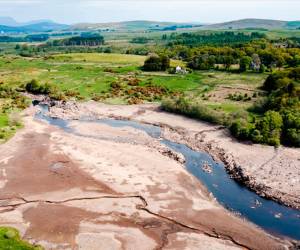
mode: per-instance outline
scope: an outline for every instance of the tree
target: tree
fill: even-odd
[[[225,68],[227,70],[229,70],[232,64],[234,64],[234,60],[233,56],[229,55],[230,56],[224,56],[223,60],[224,58],[224,62]]]
[[[259,71],[260,73],[264,73],[266,70],[266,68],[264,64],[261,64],[260,67]]]
[[[256,129],[258,129],[263,139],[262,143],[266,143],[270,145],[276,146],[280,145],[280,140],[281,132],[283,125],[283,121],[282,117],[279,112],[273,111],[267,111],[263,119],[259,121],[256,125]]]
[[[240,61],[240,72],[244,72],[247,71],[248,68],[251,62],[251,58],[247,56],[245,56],[241,58]]]
[[[167,70],[170,66],[170,60],[168,56],[164,55],[162,55],[161,57],[160,55],[161,66],[161,70],[163,71]]]
[[[165,56],[166,55],[158,56],[157,54],[153,54],[149,56],[144,63],[143,70],[148,71],[164,71],[170,67],[170,61],[169,57]]]

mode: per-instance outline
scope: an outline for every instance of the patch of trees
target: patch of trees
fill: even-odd
[[[20,37],[6,36],[0,36],[0,42],[34,42],[43,42],[48,40],[49,39],[49,35],[47,34],[34,34],[32,35],[28,35],[24,37]]]
[[[89,33],[85,34],[81,34],[81,36],[77,36],[65,39],[57,40],[52,41],[47,44],[50,46],[86,46],[90,47],[99,46],[104,44],[104,37],[98,34],[92,34]]]
[[[214,123],[223,125],[229,128],[233,136],[241,140],[247,140],[255,143],[266,144],[276,146],[282,144],[296,147],[300,147],[300,67],[289,70],[278,72],[271,74],[265,82],[263,87],[266,92],[266,97],[264,101],[260,103],[256,103],[252,110],[252,116],[246,114],[227,114],[219,110],[213,110],[200,103],[195,102],[192,100],[182,97],[164,100],[162,103],[162,108],[167,111],[173,112]],[[246,96],[238,96],[233,97],[233,99],[237,98],[243,100],[250,97]]]
[[[0,36],[0,42],[7,42],[5,43],[14,42],[23,42],[24,40],[24,38],[20,37],[3,36]]]
[[[25,37],[25,40],[29,42],[40,42],[47,41],[49,39],[49,35],[47,34],[32,34],[34,35],[29,35]]]
[[[70,36],[78,35],[80,33],[78,32],[61,32],[57,33],[51,33],[51,36],[54,37]]]
[[[168,56],[164,55],[151,54],[147,59],[146,59],[142,68],[145,71],[166,71],[170,66],[170,60]]]
[[[147,47],[142,46],[144,47],[132,48],[130,48],[125,51],[126,54],[143,55],[147,55],[151,52],[150,51]]]
[[[259,109],[255,109],[263,114],[263,118],[258,118],[251,121],[240,119],[233,122],[230,127],[232,134],[238,138],[244,140],[251,140],[257,143],[263,143],[273,145],[285,144],[291,146],[300,147],[300,67],[287,71],[272,73],[266,80],[263,87],[267,92],[268,94],[265,101],[259,105]]]
[[[249,43],[236,47],[224,46],[220,47],[210,46],[204,46],[192,48],[181,45],[175,46],[171,49],[163,50],[169,57],[183,60],[187,62],[188,67],[198,70],[219,69],[231,70],[231,65],[239,65],[239,71],[242,72],[249,70],[256,72],[260,72],[271,71],[277,68],[290,67],[296,67],[300,65],[300,48],[280,48],[274,47],[271,43],[262,40]],[[218,66],[223,64],[223,67]]]
[[[150,40],[149,38],[145,37],[136,37],[132,39],[131,42],[131,43],[144,44],[148,43]]]
[[[185,33],[179,34],[173,33],[169,38],[168,46],[181,45],[193,46],[208,45],[214,45],[219,46],[236,44],[249,42],[253,40],[258,39],[266,38],[265,34],[257,32],[246,33],[242,32],[217,32],[213,33],[206,34],[198,33]]]

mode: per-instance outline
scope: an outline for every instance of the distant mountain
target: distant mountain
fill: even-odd
[[[276,20],[262,19],[241,19],[243,20],[239,20],[221,23],[208,25],[204,26],[203,29],[252,29],[250,28],[268,29],[272,30],[277,29],[296,29],[300,27],[300,21],[292,21],[292,22]]]
[[[63,30],[68,28],[69,26],[67,25],[55,23],[51,21],[52,22],[46,22],[48,21],[44,22],[35,22],[31,24],[27,25],[19,26],[14,26],[0,25],[0,33],[21,33],[40,32],[46,32]]]
[[[19,26],[23,26],[35,24],[42,23],[54,23],[52,20],[48,19],[42,19],[40,20],[35,20],[26,22],[19,24]]]
[[[9,26],[17,26],[18,24],[13,18],[9,17],[1,17],[0,15],[0,25]]]
[[[69,26],[64,24],[60,24],[52,22],[37,22],[39,23],[35,23],[19,27],[17,28],[21,28],[27,31],[28,32],[41,32],[54,31],[67,29]]]
[[[71,26],[70,29],[75,30],[100,30],[98,29],[105,30],[127,31],[140,30],[164,30],[169,29],[186,28],[190,28],[195,26],[199,26],[198,24],[188,23],[165,22],[150,21],[140,20],[135,21],[116,22],[106,23],[82,23],[76,24]]]

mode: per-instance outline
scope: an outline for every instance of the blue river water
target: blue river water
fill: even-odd
[[[200,182],[204,184],[207,188],[224,207],[236,213],[240,216],[247,219],[270,233],[277,236],[283,236],[297,240],[300,240],[300,211],[277,203],[273,201],[265,199],[241,185],[229,177],[223,165],[214,161],[208,153],[194,151],[185,145],[172,142],[161,138],[161,142],[170,148],[184,155],[186,161],[185,166],[187,170],[197,178]],[[103,123],[115,127],[132,127],[144,131],[151,136],[155,138],[160,138],[160,127],[140,123],[132,121],[117,120],[109,119],[102,119],[94,121],[83,120],[84,122]],[[68,121],[51,118],[43,112],[36,115],[36,118],[44,120],[51,124],[59,127],[70,133],[74,133],[73,129],[68,126]],[[202,167],[204,164],[209,166],[211,171],[204,171]]]

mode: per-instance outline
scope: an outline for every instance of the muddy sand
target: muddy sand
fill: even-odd
[[[230,213],[218,204],[202,184],[184,168],[182,156],[170,151],[144,132],[128,127],[116,128],[103,124],[87,124],[73,120],[70,125],[77,133],[71,134],[33,118],[36,109],[32,107],[25,112],[24,117],[25,127],[8,142],[0,146],[0,225],[16,227],[24,239],[43,246],[47,249],[213,249],[287,249],[293,246],[288,240],[278,239]],[[191,121],[181,117],[158,112],[155,106],[127,106],[122,107],[101,105],[91,102],[69,110],[53,109],[53,114],[75,118],[82,114],[100,117],[118,117],[134,119],[145,122],[170,124],[174,129],[165,125],[164,136],[178,141],[191,140],[193,135],[202,136],[204,141],[223,131],[206,124]],[[280,157],[286,153],[279,151]]]

